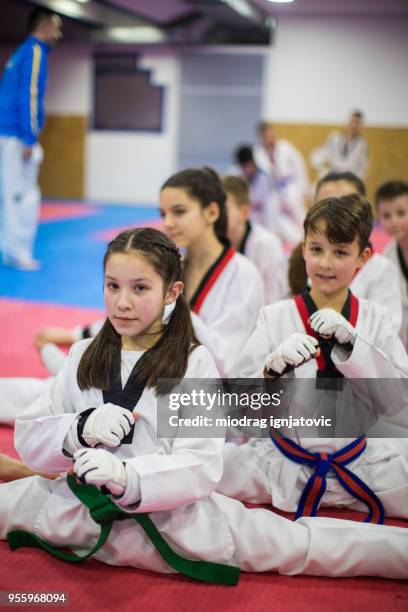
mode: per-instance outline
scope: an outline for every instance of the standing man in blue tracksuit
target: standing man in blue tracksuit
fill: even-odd
[[[4,264],[25,270],[37,270],[40,263],[33,259],[33,246],[38,220],[40,193],[37,181],[39,169],[42,158],[42,149],[38,142],[39,135],[44,125],[44,108],[43,104],[47,83],[47,55],[50,49],[62,36],[62,21],[58,15],[44,8],[36,8],[29,17],[29,36],[17,49],[7,63],[0,83],[0,245]]]

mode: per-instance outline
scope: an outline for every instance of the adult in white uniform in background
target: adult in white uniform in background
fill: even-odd
[[[400,332],[400,336],[406,349],[408,350],[408,183],[401,181],[391,181],[384,184],[377,190],[376,197],[376,204],[379,220],[384,230],[392,239],[385,249],[383,254],[397,267],[400,286],[403,319]]]
[[[43,154],[38,138],[44,124],[44,98],[47,82],[47,55],[50,49],[62,35],[61,30],[62,22],[60,17],[51,11],[43,8],[36,8],[29,17],[29,36],[11,57],[5,67],[0,86],[0,244],[4,264],[28,271],[38,270],[40,263],[33,259],[33,246],[37,228],[40,200],[40,192],[37,182],[39,169]]]
[[[378,387],[371,381],[361,381],[362,394],[357,398],[356,387],[352,388],[353,404],[350,400],[350,386],[342,393],[335,391],[320,396],[315,390],[310,398],[310,385],[299,383],[294,387],[289,406],[295,416],[294,406],[299,404],[306,416],[319,415],[319,408],[326,412],[333,401],[338,420],[344,418],[344,412],[353,407],[360,420],[363,412],[370,418],[362,422],[372,424],[374,418],[385,416],[404,427],[405,436],[408,427],[408,407],[403,378],[408,378],[408,356],[390,321],[385,308],[365,300],[357,300],[350,292],[348,287],[357,267],[361,266],[369,255],[368,241],[372,223],[371,206],[356,194],[339,199],[325,200],[312,206],[306,218],[304,252],[309,277],[312,282],[311,289],[292,299],[277,302],[262,309],[256,328],[230,374],[236,377],[261,377],[264,370],[273,377],[332,379],[397,379],[393,382],[385,380]],[[306,484],[313,473],[313,468],[290,459],[269,439],[254,439],[243,445],[226,444],[223,477],[217,490],[228,496],[257,503],[268,502],[285,511],[294,511],[301,504]],[[408,442],[406,437],[397,440],[387,439],[368,439],[364,452],[354,458],[346,467],[379,497],[380,503],[386,515],[408,518]],[[306,438],[295,428],[285,430],[305,450],[312,453],[336,453],[352,443],[353,439],[319,437],[319,432]],[[328,477],[326,491],[322,499],[322,505],[350,507],[364,512],[365,507],[333,477]],[[345,243],[344,232],[350,236]]]
[[[230,172],[241,175],[248,182],[251,206],[250,211],[250,220],[277,234],[279,231],[279,197],[271,175],[260,169],[256,165],[254,160],[252,147],[248,145],[244,145],[236,149],[235,154],[235,159],[236,167]]]
[[[281,242],[276,235],[262,226],[249,220],[251,208],[250,195],[246,181],[242,178],[236,176],[228,175],[222,178],[222,184],[227,196],[228,230],[228,237],[233,248],[247,257],[254,263],[261,274],[263,280],[265,292],[265,300],[268,304],[283,298],[287,293],[287,265]]]
[[[48,392],[36,401],[16,424],[16,446],[30,465],[59,471],[70,469],[86,483],[104,489],[112,508],[138,514],[146,513],[170,548],[187,559],[221,563],[250,571],[274,570],[290,575],[302,573],[335,576],[371,575],[398,578],[408,578],[408,532],[404,529],[326,519],[301,519],[296,524],[265,509],[247,509],[239,502],[214,492],[222,471],[223,438],[183,438],[183,427],[179,425],[171,439],[157,437],[157,396],[161,391],[159,378],[174,379],[216,377],[217,372],[208,349],[196,344],[187,304],[181,295],[182,285],[180,260],[174,245],[154,230],[130,230],[117,237],[105,259],[105,301],[109,319],[97,338],[74,344],[68,361]],[[101,531],[63,476],[54,482],[36,477],[1,485],[0,506],[0,537],[4,538],[10,530],[23,529],[58,547],[70,546],[81,553],[90,547]],[[174,571],[164,560],[152,542],[132,518],[114,522],[107,541],[94,555],[95,559],[112,565],[136,567],[166,573]],[[164,331],[162,325],[164,303],[176,300],[175,310]]]
[[[367,174],[369,153],[367,141],[361,134],[361,129],[363,122],[363,113],[357,110],[351,113],[347,124],[344,130],[340,132],[336,131],[332,132],[323,146],[312,151],[310,158],[312,164],[320,177],[331,171],[340,172],[351,171],[359,177],[364,180]]]
[[[279,207],[279,235],[284,241],[295,242],[302,238],[302,225],[306,211],[305,204],[310,192],[310,183],[305,163],[301,154],[289,141],[278,138],[273,124],[266,122],[261,122],[258,126],[259,143],[254,149],[254,159],[257,166],[272,177],[278,195]]]
[[[261,276],[253,263],[230,247],[227,235],[226,197],[219,178],[210,168],[182,170],[171,177],[163,185],[160,194],[160,208],[164,229],[180,248],[186,248],[185,267],[185,293],[191,307],[193,324],[197,337],[211,352],[221,375],[225,374],[235,356],[242,348],[255,326],[259,311],[265,301]]]
[[[390,311],[395,331],[399,333],[402,320],[401,293],[397,267],[383,255],[372,251],[371,246],[371,255],[355,276],[349,287],[356,297],[376,302],[384,306]],[[315,196],[315,202],[328,198],[338,197],[358,193],[362,196],[366,196],[366,189],[362,180],[351,172],[331,172],[322,178],[318,183]],[[307,279],[300,244],[294,251],[289,261],[289,271],[290,283],[298,287],[302,282],[301,275],[306,288]],[[295,271],[298,278],[298,282],[293,283],[293,275]]]

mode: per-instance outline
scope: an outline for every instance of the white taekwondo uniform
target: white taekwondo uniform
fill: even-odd
[[[400,296],[402,307],[402,323],[400,332],[400,336],[405,347],[408,351],[408,269],[406,265],[402,254],[400,251],[396,242],[392,240],[386,247],[383,254],[397,267],[399,280]]]
[[[351,171],[359,177],[364,180],[367,173],[369,153],[367,141],[364,137],[358,134],[349,143],[344,133],[337,131],[333,131],[329,136],[326,142],[319,148],[313,150],[310,156],[311,163],[318,172],[320,177],[331,171],[340,172]]]
[[[398,271],[395,265],[384,256],[378,253],[374,252],[362,268],[358,271],[350,285],[351,292],[358,298],[361,298],[378,303],[386,307],[390,311],[396,333],[400,332],[402,319],[401,292],[398,276]]]
[[[338,576],[369,575],[402,578],[408,578],[408,531],[402,528],[360,524],[332,519],[304,518],[295,523],[264,509],[247,509],[239,502],[214,492],[222,471],[223,438],[183,438],[177,434],[171,439],[157,437],[157,398],[153,392],[145,388],[136,406],[140,416],[135,426],[132,440],[114,449],[107,449],[126,464],[127,483],[123,496],[116,501],[129,512],[150,513],[150,517],[166,541],[176,552],[189,558],[236,565],[247,571],[276,570],[285,574],[305,574]],[[10,530],[23,528],[58,546],[70,545],[77,553],[93,546],[101,529],[91,518],[89,512],[69,489],[64,476],[52,481],[35,476],[0,485],[0,537],[4,538]],[[67,434],[82,411],[103,404],[103,394],[99,389],[80,390],[77,383],[77,368],[82,355],[91,340],[85,340],[73,345],[68,361],[49,389],[29,407],[16,424],[16,446],[23,459],[34,468],[61,471],[71,467],[73,461],[61,451]],[[113,565],[129,566],[162,572],[172,572],[134,520],[115,521],[107,543],[94,555],[97,560]],[[195,348],[190,356],[186,377],[209,378],[218,376],[213,360],[205,347]],[[122,386],[141,354],[121,351]],[[135,473],[139,480],[140,503],[132,504],[132,490]]]
[[[226,246],[223,252],[204,276],[195,294],[190,301],[194,329],[198,339],[203,344],[211,351],[219,371],[222,377],[231,366],[237,352],[241,351],[244,344],[254,329],[259,312],[264,303],[264,293],[262,279],[254,264],[245,257]]]
[[[341,345],[334,343],[330,355],[335,370],[348,379],[361,379],[361,394],[353,405],[375,417],[384,417],[407,429],[407,397],[403,395],[403,378],[408,377],[408,356],[394,329],[387,311],[376,303],[356,299],[350,292],[343,315],[356,327],[357,335],[351,354],[345,352]],[[286,511],[294,511],[312,471],[309,467],[296,463],[284,456],[269,438],[261,439],[253,438],[241,446],[231,443],[226,444],[223,477],[217,489],[224,494],[239,499],[256,503],[271,503],[276,507]],[[261,311],[256,328],[228,375],[240,378],[262,377],[266,357],[294,333],[305,333],[316,336],[306,321],[316,308],[307,291],[294,299],[284,300],[265,307]],[[377,494],[383,504],[386,515],[408,517],[408,439],[404,437],[399,439],[369,438],[364,453],[347,466]],[[309,451],[333,453],[345,447],[353,439],[337,438],[300,437],[296,430],[290,430],[291,437]],[[327,489],[322,501],[323,505],[346,506],[363,511],[365,506],[348,493],[335,478],[327,478]],[[299,379],[313,379],[327,366],[318,359],[311,359],[284,376]],[[310,385],[299,382],[291,401],[309,410],[314,408],[307,399]],[[351,404],[346,394],[337,398],[337,414],[342,414]],[[378,384],[363,379],[381,379]],[[322,398],[322,403],[328,399],[327,393]],[[358,381],[354,381],[354,391],[358,386]],[[375,395],[368,396],[367,389]],[[372,396],[376,400],[373,407]]]
[[[254,159],[257,166],[262,170],[272,176],[279,201],[279,212],[277,233],[286,241],[297,242],[303,238],[303,223],[306,212],[305,201],[310,194],[310,185],[305,162],[300,152],[287,140],[280,139],[275,143],[273,161],[262,146],[258,145],[254,148]]]
[[[281,242],[275,234],[256,223],[248,222],[246,232],[238,251],[249,258],[255,265],[261,274],[264,285],[265,293],[265,303],[268,304],[279,300],[286,296],[288,292],[287,273],[287,261],[282,246]]]

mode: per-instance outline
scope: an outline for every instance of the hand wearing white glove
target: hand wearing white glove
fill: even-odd
[[[341,314],[330,308],[324,308],[314,313],[310,318],[310,324],[313,330],[324,338],[329,338],[334,336],[338,343],[341,344],[351,343],[353,346],[357,334],[355,329]]]
[[[103,449],[82,449],[75,452],[74,457],[74,465],[73,470],[75,475],[80,479],[87,484],[92,484],[98,487],[106,486],[113,495],[120,496],[123,494],[126,487],[127,481],[126,469],[123,463],[114,455]]]
[[[88,416],[82,431],[82,438],[91,448],[100,443],[107,447],[114,448],[120,446],[123,438],[129,433],[131,428],[134,423],[134,417],[132,412],[119,406],[108,403],[97,408]]]
[[[306,334],[298,333],[293,334],[268,356],[265,363],[265,370],[280,375],[285,370],[288,365],[296,367],[312,358],[319,355],[318,340]]]

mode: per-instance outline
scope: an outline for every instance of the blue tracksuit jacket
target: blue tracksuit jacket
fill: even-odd
[[[43,103],[47,82],[47,55],[50,49],[45,43],[33,36],[29,36],[16,50],[7,63],[0,84],[0,136],[8,136],[20,138],[26,146],[30,146],[37,142],[38,137],[44,125],[44,110]]]

